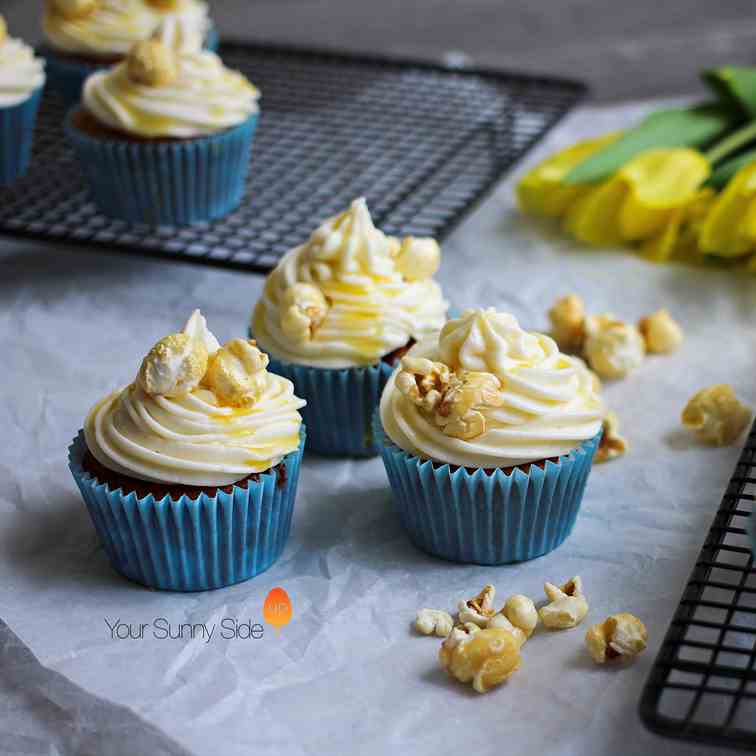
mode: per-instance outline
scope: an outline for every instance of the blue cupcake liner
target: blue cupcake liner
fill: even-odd
[[[93,523],[114,568],[126,577],[151,588],[186,592],[220,588],[247,580],[267,570],[280,557],[289,536],[306,433],[302,425],[299,448],[285,457],[286,479],[284,485],[278,485],[278,472],[274,470],[261,474],[258,482],[249,481],[245,487],[234,486],[231,494],[220,491],[214,495],[202,494],[194,500],[185,495],[176,500],[168,496],[158,500],[152,495],[139,499],[134,492],[126,493],[120,488],[112,491],[107,483],[101,483],[81,466],[88,448],[82,430],[69,448],[69,466],[86,504]]]
[[[296,395],[306,400],[307,404],[300,412],[308,428],[307,449],[324,455],[368,457],[377,455],[380,450],[373,435],[372,418],[384,387],[395,367],[383,362],[371,366],[339,369],[330,369],[285,362],[270,356],[269,370],[290,380],[294,385]]]
[[[37,114],[44,85],[33,92],[24,102],[8,107],[0,107],[0,186],[10,184],[25,174],[30,160]]]
[[[46,60],[46,69],[50,88],[59,94],[63,99],[66,105],[72,105],[79,102],[85,80],[94,73],[112,67],[113,63],[82,63],[57,54],[50,46],[42,46],[41,53]],[[207,35],[204,46],[208,51],[218,52],[220,41],[219,33],[215,27],[211,27]]]
[[[555,462],[546,460],[544,469],[532,464],[529,469],[516,468],[509,474],[498,468],[489,475],[481,468],[472,473],[465,469],[421,459],[404,451],[393,443],[384,432],[377,410],[373,423],[395,502],[403,525],[414,544],[426,552],[451,561],[470,564],[497,565],[528,560],[544,555],[559,546],[571,533],[577,517],[593,458],[602,432]]]
[[[66,134],[78,157],[89,186],[92,198],[99,211],[110,217],[151,226],[169,225],[178,226],[219,218],[233,211],[241,203],[249,167],[253,138],[260,114],[253,114],[244,123],[215,135],[172,142],[133,142],[91,137],[75,127],[72,120],[79,107],[75,107],[68,114],[65,125]]]

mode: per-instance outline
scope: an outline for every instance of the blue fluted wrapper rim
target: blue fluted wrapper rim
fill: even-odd
[[[400,519],[413,543],[426,552],[451,561],[472,564],[497,565],[528,560],[544,555],[559,546],[573,530],[594,456],[601,437],[601,432],[556,461],[546,460],[543,469],[534,463],[527,469],[517,467],[508,473],[498,468],[490,474],[481,469],[473,471],[422,459],[403,450],[390,440],[383,429],[378,410],[373,419],[374,435],[379,445]]]
[[[384,362],[369,366],[338,369],[321,368],[285,362],[270,356],[269,370],[290,380],[294,385],[296,395],[306,400],[307,404],[300,412],[308,428],[307,449],[327,455],[368,457],[377,455],[380,451],[373,434],[372,417],[380,401],[382,391],[395,368]]]
[[[58,55],[49,45],[43,45],[40,50],[40,54],[46,59],[46,69],[51,89],[57,92],[69,106],[79,102],[83,85],[87,77],[98,71],[112,67],[113,63],[88,63],[77,61],[64,55]],[[216,53],[219,47],[220,39],[217,28],[213,26],[208,32],[205,43],[205,49]]]
[[[44,85],[36,90],[24,101],[16,105],[5,107],[0,107],[0,186],[10,184],[25,174],[28,168],[32,149],[36,119]]]
[[[127,578],[152,588],[177,591],[196,591],[220,588],[252,578],[269,568],[280,557],[289,536],[306,433],[304,424],[300,432],[299,448],[285,457],[281,463],[286,469],[286,481],[279,485],[279,474],[276,469],[260,474],[258,481],[250,481],[243,487],[233,485],[231,493],[220,491],[213,495],[203,493],[193,499],[186,495],[174,499],[168,496],[158,499],[150,495],[139,499],[135,492],[126,493],[120,488],[113,490],[83,469],[82,464],[88,447],[81,430],[69,448],[69,467],[86,504],[92,521],[113,567]]]
[[[167,142],[132,142],[125,138],[121,141],[89,136],[74,126],[72,120],[79,106],[68,112],[65,124],[66,134],[77,155],[93,199],[99,211],[112,218],[155,226],[167,225],[178,226],[215,219],[226,215],[238,207],[243,196],[250,162],[253,138],[260,114],[253,114],[243,123],[217,134],[198,138]]]

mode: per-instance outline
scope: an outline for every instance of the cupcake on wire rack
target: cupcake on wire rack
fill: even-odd
[[[218,34],[209,18],[207,4],[201,0],[46,0],[43,18],[43,30],[46,41],[43,53],[48,61],[51,88],[60,93],[69,104],[79,100],[83,83],[91,74],[122,61],[135,43],[149,39],[158,29],[163,42],[184,50],[205,48],[215,52],[218,46]]]
[[[356,199],[346,211],[323,222],[306,243],[287,253],[266,280],[262,297],[255,307],[250,331],[271,357],[271,370],[291,379],[300,395],[307,399],[308,448],[324,454],[366,456],[377,454],[370,421],[382,389],[399,358],[417,341],[443,327],[448,306],[433,276],[440,264],[440,246],[432,239],[407,237],[402,240],[388,236],[375,227],[364,199]]]
[[[561,353],[551,337],[522,330],[514,317],[494,310],[466,310],[460,318],[448,322],[437,337],[417,345],[401,362],[400,369],[387,381],[375,419],[375,432],[402,522],[414,543],[424,550],[447,559],[466,563],[499,564],[535,558],[556,548],[572,532],[601,432],[604,410],[597,379],[579,359]]]
[[[135,44],[124,63],[90,76],[85,83],[82,105],[71,109],[66,120],[66,133],[78,156],[95,203],[101,212],[113,218],[152,225],[181,225],[218,218],[237,208],[243,195],[251,156],[252,143],[259,117],[259,91],[240,72],[227,69],[216,54],[204,51],[178,53],[157,39]]]
[[[31,153],[35,123],[41,97],[45,82],[44,61],[35,56],[33,49],[20,40],[9,36],[4,18],[0,14],[0,186],[10,184],[26,173]]]
[[[134,381],[99,401],[91,410],[82,429],[69,449],[69,465],[113,567],[126,576],[153,588],[188,591],[216,588],[251,578],[269,567],[281,554],[289,534],[305,434],[299,411],[305,402],[295,396],[291,382],[267,371],[268,358],[252,341],[236,338],[221,346],[208,329],[204,317],[196,310],[182,331],[163,338],[146,355]]]

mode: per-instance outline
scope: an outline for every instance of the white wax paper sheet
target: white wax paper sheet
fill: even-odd
[[[645,731],[636,714],[640,692],[740,450],[701,448],[680,428],[679,413],[692,392],[714,382],[732,382],[742,400],[756,405],[756,277],[653,265],[623,252],[586,250],[515,212],[511,178],[445,243],[441,278],[454,308],[489,305],[511,311],[529,328],[545,329],[547,308],[558,295],[579,292],[592,312],[610,311],[629,321],[664,306],[685,326],[686,342],[673,356],[650,357],[637,373],[605,390],[632,446],[626,458],[593,469],[575,532],[557,551],[529,563],[491,568],[444,563],[419,552],[408,542],[393,511],[383,463],[305,457],[290,542],[278,564],[248,583],[209,593],[175,594],[148,591],[114,574],[97,541],[67,466],[67,448],[93,401],[132,378],[146,349],[200,307],[221,340],[244,334],[263,279],[259,276],[6,241],[2,243],[0,342],[4,358],[0,415],[0,619],[0,654],[7,677],[0,692],[10,703],[0,709],[0,749],[13,753],[184,753],[232,756],[296,754],[474,753],[600,754],[703,754],[712,750],[661,739]],[[495,583],[501,599],[516,591],[541,599],[544,580],[560,581],[580,573],[592,609],[584,625],[573,631],[536,634],[523,649],[523,666],[503,687],[483,697],[449,680],[437,664],[438,639],[416,636],[411,626],[418,607],[452,608],[487,582]],[[649,626],[649,650],[628,668],[595,667],[582,646],[586,625],[616,611],[633,611]],[[651,104],[577,110],[530,157],[526,165],[579,138],[626,126]],[[221,623],[261,622],[264,597],[273,586],[283,586],[293,600],[293,621],[279,632],[267,625],[263,639],[221,638]],[[214,637],[174,640],[154,638],[153,629],[166,623],[216,625]],[[105,622],[147,626],[141,639],[115,639]]]

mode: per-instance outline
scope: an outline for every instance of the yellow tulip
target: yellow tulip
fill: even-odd
[[[700,243],[702,250],[708,254],[731,258],[747,255],[756,248],[756,162],[747,165],[735,174],[712,207],[702,227]]]
[[[523,212],[537,216],[558,218],[562,216],[569,206],[578,198],[591,189],[590,185],[566,185],[562,181],[570,171],[594,153],[621,137],[621,132],[613,132],[597,138],[582,141],[549,157],[523,176],[517,186],[517,195],[520,207]]]
[[[638,155],[627,163],[614,175],[594,188],[572,205],[565,216],[565,227],[577,240],[596,245],[615,245],[625,241],[641,241],[656,237],[668,229],[672,235],[675,222],[681,222],[684,214],[679,213],[696,197],[697,190],[710,173],[709,162],[699,152],[686,148],[648,150]]]
[[[640,249],[641,255],[654,262],[664,262],[673,257],[690,262],[700,260],[699,238],[702,225],[716,198],[715,191],[707,187],[699,190],[689,204],[674,211],[668,221],[657,235],[644,241]]]

